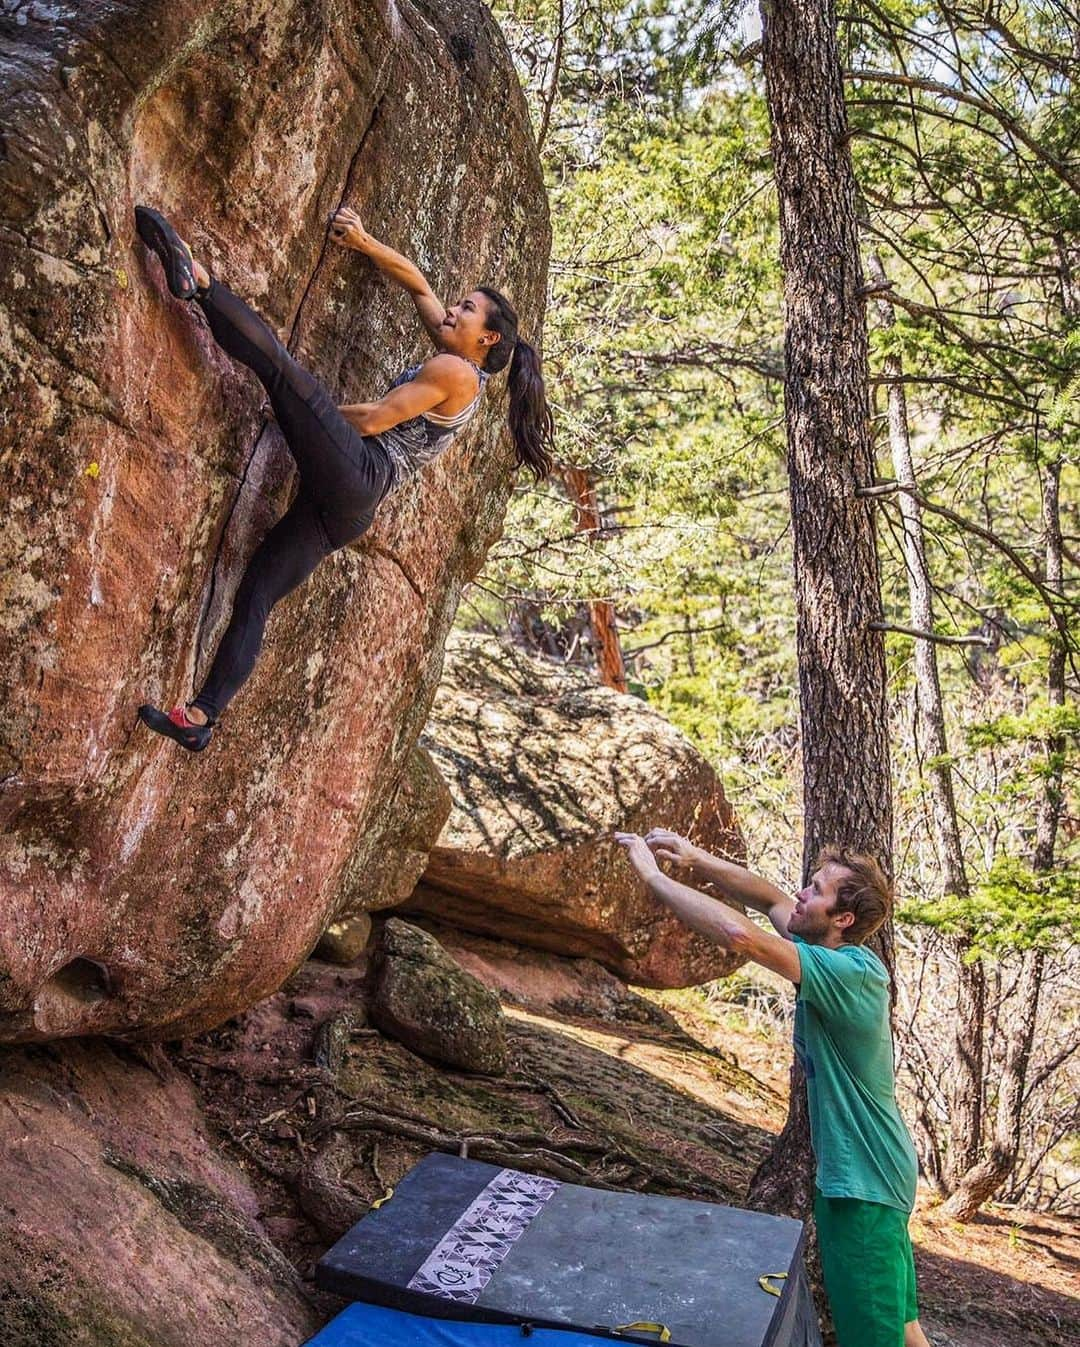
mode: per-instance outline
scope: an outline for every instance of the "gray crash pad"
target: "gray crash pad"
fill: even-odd
[[[525,1323],[607,1336],[624,1325],[645,1321],[666,1326],[673,1347],[820,1347],[817,1324],[802,1265],[803,1229],[798,1221],[709,1203],[633,1193],[596,1190],[435,1153],[426,1157],[401,1180],[391,1200],[359,1221],[318,1263],[318,1284],[345,1297],[426,1315],[479,1322]],[[760,1278],[779,1278],[768,1282],[780,1295],[767,1293]],[[624,1333],[650,1341],[650,1334]]]

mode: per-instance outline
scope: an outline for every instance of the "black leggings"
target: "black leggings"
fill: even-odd
[[[343,417],[327,390],[296,362],[261,318],[216,279],[207,292],[197,295],[215,340],[227,353],[249,367],[267,390],[273,411],[298,468],[300,486],[292,506],[264,538],[249,563],[235,595],[231,617],[206,680],[193,704],[215,721],[251,673],[260,651],[266,622],[272,606],[308,578],[322,559],[360,536],[371,524],[374,512],[390,485],[392,467],[381,443],[358,433]]]

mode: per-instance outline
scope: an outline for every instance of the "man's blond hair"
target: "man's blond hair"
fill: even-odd
[[[879,864],[872,856],[833,844],[822,848],[815,863],[815,870],[829,863],[847,872],[837,878],[834,912],[854,914],[854,921],[842,931],[844,943],[862,945],[889,919],[892,912],[894,897],[892,885]]]

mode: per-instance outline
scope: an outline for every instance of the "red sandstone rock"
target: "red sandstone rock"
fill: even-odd
[[[0,1209],[0,1337],[7,1347],[57,1347],[64,1343],[123,1344],[127,1347],[219,1347],[226,1343],[252,1347],[294,1347],[318,1329],[320,1317],[308,1302],[296,1271],[268,1238],[259,1218],[259,1202],[247,1179],[216,1151],[191,1085],[162,1055],[155,1072],[101,1044],[64,1044],[54,1054],[6,1052],[0,1128]]]
[[[499,528],[509,482],[509,451],[499,437],[506,382],[497,380],[479,425],[381,510],[376,528],[357,546],[338,553],[274,612],[262,661],[207,752],[192,758],[135,724],[138,703],[177,701],[207,667],[245,557],[286,502],[292,466],[253,377],[216,351],[197,313],[171,300],[132,228],[132,205],[149,201],[172,215],[203,257],[263,313],[342,401],[374,396],[423,347],[410,303],[359,256],[325,244],[326,215],[343,200],[357,208],[372,232],[414,256],[448,298],[480,280],[504,286],[517,301],[526,335],[537,336],[548,243],[546,208],[523,100],[501,38],[480,0],[291,0],[231,8],[200,0],[92,0],[74,7],[24,6],[6,22],[0,69],[5,101],[0,174],[0,486],[6,525],[0,536],[0,833],[0,1039],[96,1033],[178,1036],[218,1022],[276,989],[336,913],[395,900],[406,889],[389,838],[402,833],[390,804],[427,713],[459,593]]]
[[[429,929],[453,960],[499,996],[502,1002],[547,1016],[667,1026],[673,1022],[667,1012],[633,990],[594,960],[568,958],[472,934],[423,918],[417,920]]]
[[[452,792],[454,807],[407,910],[425,913],[443,922],[533,948],[594,959],[628,982],[655,987],[683,987],[726,975],[742,962],[693,932],[645,894],[611,835],[617,830],[642,831],[655,824],[687,834],[710,851],[741,858],[745,847],[714,769],[662,715],[640,699],[596,686],[588,675],[526,657],[485,636],[455,635],[448,646],[445,670],[425,739]]]

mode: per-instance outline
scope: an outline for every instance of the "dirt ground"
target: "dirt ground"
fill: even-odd
[[[310,1067],[318,1023],[356,1006],[359,983],[328,966],[311,961],[283,991],[243,1019],[179,1049],[175,1060],[195,1081],[227,1148],[260,1185],[264,1226],[310,1282],[317,1257],[427,1150],[440,1149],[525,1169],[572,1181],[742,1204],[748,1180],[784,1119],[789,1047],[777,1037],[751,1026],[735,1006],[711,1006],[696,993],[656,993],[634,1001],[627,1017],[595,1019],[505,1005],[513,1066],[505,1079],[480,1078],[434,1066],[369,1028],[355,1027],[340,1065],[320,1073]],[[1080,1221],[995,1207],[966,1227],[943,1219],[925,1194],[912,1221],[923,1321],[934,1347],[1072,1347],[1080,1346]],[[312,1298],[330,1314],[340,1307],[312,1287]]]

